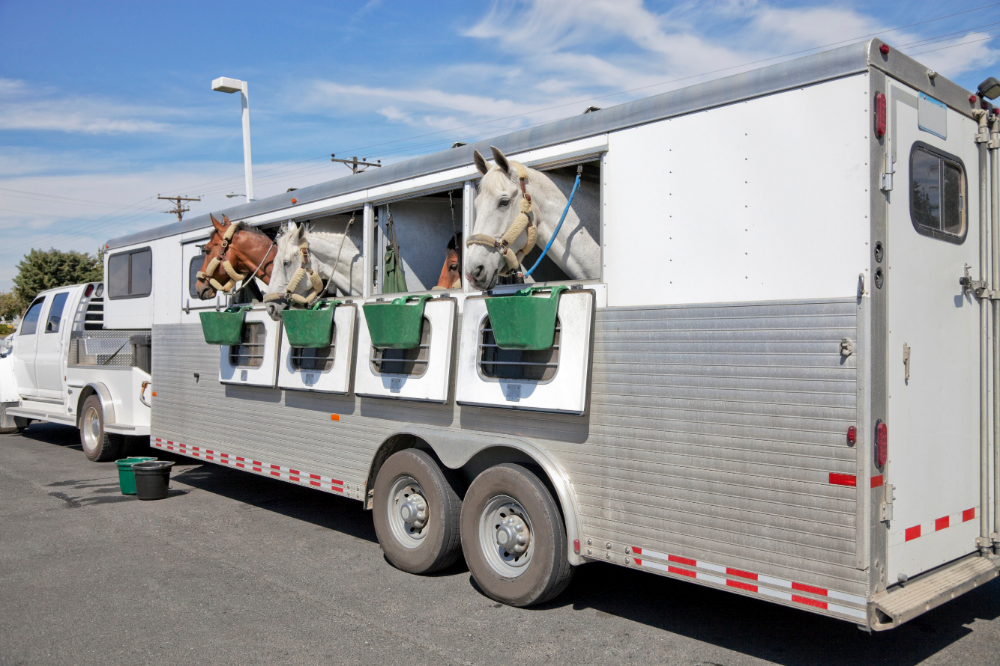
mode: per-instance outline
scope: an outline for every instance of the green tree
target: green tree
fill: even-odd
[[[84,253],[74,251],[64,252],[53,249],[46,251],[32,249],[18,265],[18,275],[13,279],[14,287],[13,293],[23,305],[29,304],[39,292],[57,287],[102,280],[103,266],[97,257]]]
[[[10,292],[2,292],[0,295],[0,319],[12,320],[16,317],[22,314],[23,309],[23,305],[14,293]]]

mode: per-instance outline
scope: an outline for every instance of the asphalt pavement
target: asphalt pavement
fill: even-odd
[[[22,434],[0,435],[0,664],[380,664],[494,664],[501,666],[544,664],[674,664],[735,666],[745,664],[1000,664],[1000,580],[990,583],[895,630],[869,635],[851,625],[760,601],[600,563],[581,567],[566,594],[541,607],[515,610],[480,595],[463,563],[433,576],[417,577],[394,569],[382,556],[369,515],[358,502],[226,468],[177,457],[168,499],[145,503],[119,494],[115,465],[90,463],[82,456],[75,429],[37,423]]]

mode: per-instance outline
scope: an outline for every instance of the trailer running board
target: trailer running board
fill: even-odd
[[[874,631],[882,631],[896,627],[997,577],[1000,567],[1000,560],[975,554],[949,564],[903,585],[895,586],[871,597],[869,606],[871,627]]]

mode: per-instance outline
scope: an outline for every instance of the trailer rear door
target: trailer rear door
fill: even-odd
[[[974,279],[979,278],[978,157],[974,138],[977,123],[931,98],[897,82],[888,81],[889,150],[895,161],[894,184],[889,194],[887,243],[881,266],[888,305],[888,414],[882,417],[888,428],[888,465],[874,472],[894,487],[893,519],[889,524],[888,585],[974,551],[978,527],[979,477],[979,304],[958,284],[967,266]]]

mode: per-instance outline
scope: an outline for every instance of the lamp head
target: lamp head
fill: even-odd
[[[992,100],[1000,96],[1000,81],[993,77],[989,77],[978,85],[978,92],[981,97],[984,97]]]
[[[242,92],[243,81],[237,79],[226,77],[220,77],[212,81],[212,90],[228,93]]]

